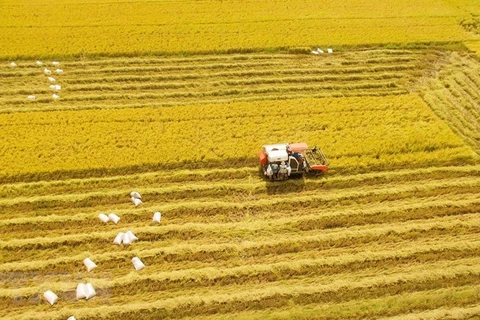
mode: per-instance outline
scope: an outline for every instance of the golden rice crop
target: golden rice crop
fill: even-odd
[[[215,1],[156,2],[146,1],[129,2],[113,1],[99,3],[76,1],[60,4],[54,4],[41,0],[22,2],[7,0],[0,9],[0,35],[3,58],[20,56],[31,57],[95,54],[117,55],[123,53],[133,54],[155,52],[167,53],[178,52],[215,52],[233,50],[242,52],[262,48],[308,47],[317,45],[334,46],[367,44],[453,41],[462,41],[469,37],[458,22],[467,13],[455,4],[437,0],[422,1],[406,0],[401,1],[389,0],[381,3],[371,0],[360,3],[354,0],[344,1],[341,6],[335,1],[275,1],[271,0],[262,2],[233,0],[219,2]]]
[[[4,138],[0,151],[2,160],[0,172],[3,176],[64,171],[123,168],[147,164],[158,166],[188,167],[193,165],[208,166],[210,162],[233,166],[241,163],[256,164],[255,156],[262,144],[278,141],[303,141],[321,146],[337,167],[360,167],[408,164],[419,166],[435,163],[447,163],[471,159],[473,152],[442,123],[433,114],[417,95],[413,95],[361,98],[305,99],[235,103],[224,105],[178,106],[174,108],[64,111],[1,114],[0,121]]]
[[[468,41],[467,43],[466,41],[466,46],[471,50],[475,52],[476,54],[480,56],[480,41]]]
[[[200,1],[90,1],[4,0],[0,6],[0,59],[19,57],[17,69],[5,61],[0,66],[0,298],[0,317],[12,319],[137,319],[276,319],[415,318],[478,317],[480,242],[478,140],[480,82],[478,62],[457,43],[424,50],[406,49],[414,42],[426,43],[468,40],[469,49],[475,51],[478,9],[477,0],[377,1],[334,0]],[[269,183],[259,177],[257,153],[264,143],[299,141],[322,147],[331,163],[329,175]],[[56,77],[62,88],[60,101],[52,101],[45,76],[34,60],[70,56],[76,58],[60,60],[65,73]],[[98,295],[88,301],[75,299],[76,284],[89,281],[94,285]],[[116,233],[132,229],[140,240],[128,247],[111,244]],[[377,44],[402,44],[403,49],[345,50],[344,46]],[[285,52],[307,53],[315,46],[333,46],[334,55],[298,55]],[[118,224],[99,222],[97,214],[115,212],[122,218]],[[142,192],[144,203],[134,208],[128,196],[133,189]],[[47,304],[41,294],[52,289],[60,296],[54,307]],[[88,274],[81,261],[89,255],[99,266]],[[131,258],[138,255],[147,266],[139,273],[132,268]],[[151,223],[154,211],[162,211],[161,225]],[[180,53],[175,56],[147,55],[151,53]],[[25,99],[28,94],[37,94],[35,102]],[[85,58],[90,54],[113,56]]]

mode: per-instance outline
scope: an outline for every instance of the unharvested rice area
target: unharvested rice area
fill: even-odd
[[[0,124],[4,135],[0,152],[2,156],[0,173],[4,182],[27,177],[38,179],[55,179],[63,174],[73,176],[94,175],[106,170],[120,174],[166,168],[217,167],[227,168],[257,165],[256,155],[260,146],[272,140],[272,125],[277,133],[274,141],[308,141],[312,145],[320,145],[329,156],[337,172],[360,171],[366,172],[384,168],[427,167],[433,165],[474,163],[474,152],[443,123],[435,115],[415,93],[401,96],[333,98],[312,98],[275,101],[239,102],[228,104],[219,104],[180,106],[169,108],[153,108],[38,112],[0,114]]]
[[[64,1],[58,3],[42,0],[19,1],[13,0],[4,0],[0,9],[0,58],[36,57],[63,57],[67,55],[124,54],[134,55],[150,53],[249,52],[265,48],[305,47],[318,45],[340,47],[347,45],[358,45],[371,44],[462,41],[472,37],[460,23],[471,12],[467,3],[461,4],[438,0],[426,0],[421,2],[413,0],[358,1],[354,0],[337,1],[285,0],[248,1],[240,0],[212,1],[145,1]]]

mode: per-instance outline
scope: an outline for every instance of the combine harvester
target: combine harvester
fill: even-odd
[[[327,172],[329,163],[325,155],[319,147],[309,148],[306,143],[285,143],[283,144],[264,145],[261,152],[259,154],[260,163],[262,167],[264,176],[271,181],[282,181],[287,179],[291,176],[302,176],[307,173],[323,174]]]

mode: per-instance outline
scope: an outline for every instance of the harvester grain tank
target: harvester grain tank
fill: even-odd
[[[261,152],[259,154],[259,158],[263,173],[265,177],[272,181],[278,181],[287,180],[289,177],[303,175],[307,173],[323,174],[327,172],[329,163],[325,155],[319,147],[309,148],[307,143],[282,143],[278,144],[264,145]]]

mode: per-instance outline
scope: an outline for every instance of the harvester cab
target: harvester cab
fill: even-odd
[[[272,181],[280,181],[285,180],[292,176],[304,175],[306,173],[326,173],[329,165],[327,158],[321,149],[315,146],[314,148],[309,148],[306,143],[285,143],[281,144],[264,145],[261,152],[259,154],[260,163],[265,177]]]

